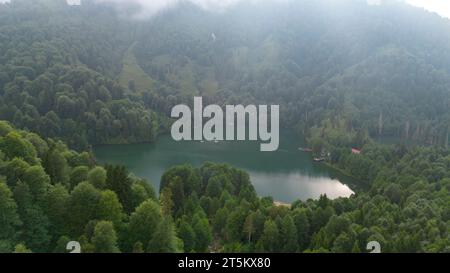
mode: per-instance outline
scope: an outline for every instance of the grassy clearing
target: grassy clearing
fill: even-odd
[[[121,72],[119,76],[119,84],[125,88],[128,88],[129,83],[132,79],[135,83],[135,87],[137,91],[144,91],[152,88],[154,84],[154,80],[147,74],[141,68],[138,63],[134,53],[134,49],[137,43],[134,43],[125,53],[123,60],[123,67]]]

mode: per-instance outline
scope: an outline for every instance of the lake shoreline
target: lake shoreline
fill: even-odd
[[[344,170],[328,162],[323,162],[320,164],[322,164],[328,168],[329,168],[334,171],[340,173],[340,174],[358,182],[354,183],[351,183],[355,185],[346,184],[356,193],[362,191],[361,187],[366,188],[364,187],[370,187],[370,186],[366,181],[362,181],[361,179],[350,174]],[[366,189],[363,190],[367,190],[367,188]]]
[[[318,199],[321,194],[325,194],[332,199],[351,196],[354,192],[348,185],[352,185],[345,175],[335,175],[330,168],[312,162],[311,155],[298,151],[298,147],[303,147],[305,143],[301,136],[291,131],[282,131],[282,134],[279,151],[268,153],[259,152],[259,142],[222,142],[218,143],[210,142],[176,142],[168,135],[160,135],[155,142],[126,144],[112,144],[96,145],[91,148],[96,162],[103,164],[123,165],[129,169],[131,173],[148,181],[158,193],[162,174],[172,167],[187,164],[197,168],[201,167],[206,162],[214,162],[220,164],[227,164],[237,169],[243,170],[249,174],[251,181],[259,196],[272,196],[277,204],[286,206],[298,200]]]

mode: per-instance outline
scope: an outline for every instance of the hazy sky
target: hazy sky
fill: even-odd
[[[441,16],[450,18],[450,0],[398,0],[400,1],[404,1],[412,5],[424,8],[430,11],[435,12],[441,15]],[[168,7],[180,1],[181,0],[98,0],[98,1],[121,2],[135,2],[142,5],[146,7],[146,13],[151,14]],[[229,5],[233,4],[239,1],[269,1],[267,0],[188,0],[204,8],[215,9],[220,9],[224,8]],[[375,4],[384,0],[367,0],[368,3]],[[69,2],[79,2],[79,0],[66,0]],[[7,2],[10,0],[0,0],[0,2]],[[271,0],[274,1],[284,1],[282,0]]]
[[[409,3],[416,6],[425,8],[426,9],[437,13],[444,17],[446,17],[450,18],[450,0],[405,0]]]

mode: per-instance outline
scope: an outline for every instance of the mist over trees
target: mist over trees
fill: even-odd
[[[222,13],[210,12],[187,2],[146,19],[134,20],[120,14],[114,6],[87,0],[80,6],[67,6],[63,0],[16,0],[0,6],[1,38],[0,86],[2,91],[0,118],[48,137],[60,137],[77,149],[87,148],[89,144],[122,143],[153,141],[158,133],[167,127],[165,119],[173,105],[191,102],[193,95],[202,95],[206,100],[222,104],[268,103],[281,105],[282,123],[286,126],[296,126],[307,134],[313,126],[321,128],[331,126],[350,133],[362,131],[373,137],[396,137],[431,145],[448,145],[449,133],[450,44],[447,38],[450,31],[448,20],[401,3],[392,2],[379,6],[368,6],[365,1],[295,1],[284,3],[263,2],[256,5],[245,2],[234,5]]]
[[[369,7],[365,1],[301,0],[283,3],[264,2],[257,5],[242,2],[218,14],[186,2],[148,18],[135,20],[109,3],[99,4],[92,0],[84,0],[81,6],[68,6],[64,0],[13,0],[8,4],[0,4],[0,169],[0,252],[66,252],[67,241],[78,240],[84,252],[365,252],[367,242],[375,240],[382,244],[384,252],[449,252],[450,153],[448,148],[450,124],[450,24],[448,20],[395,1]],[[162,175],[159,196],[148,183],[130,174],[124,166],[97,165],[89,148],[94,145],[156,141],[158,135],[167,132],[171,122],[168,116],[173,106],[182,103],[191,104],[195,95],[201,95],[206,103],[231,104],[280,104],[281,123],[305,136],[315,155],[324,156],[327,163],[365,183],[365,188],[349,198],[296,201],[289,206],[275,206],[273,198],[257,196],[247,173],[227,165],[207,163],[200,167],[174,166]],[[386,137],[399,138],[403,144],[383,145],[373,140]],[[359,148],[360,152],[352,153],[351,148]]]

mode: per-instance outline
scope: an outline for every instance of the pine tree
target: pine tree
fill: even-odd
[[[161,215],[160,208],[156,202],[152,200],[147,200],[137,207],[135,211],[131,214],[129,223],[128,234],[128,238],[130,245],[130,249],[135,243],[140,242],[145,245],[153,238],[153,236],[157,229],[158,225],[161,221],[162,216]]]
[[[117,196],[113,191],[109,190],[104,190],[106,191],[101,192],[99,202],[98,200],[97,215],[98,220],[104,220],[111,221],[117,229],[119,227],[124,217],[124,213],[120,202]]]
[[[17,205],[13,198],[12,192],[8,187],[5,182],[1,181],[0,182],[0,240],[7,240],[11,242],[14,242],[17,235],[18,230],[22,223],[19,217],[17,210]]]
[[[299,250],[301,251],[305,250],[308,246],[309,242],[309,222],[308,217],[304,209],[296,209],[293,214],[294,220],[297,230],[297,237]]]
[[[96,217],[98,208],[98,203],[100,199],[101,195],[99,190],[95,188],[89,182],[83,182],[78,185],[74,189],[71,194],[69,202],[69,224],[68,228],[75,234],[79,235],[83,233],[85,226],[88,222]]]
[[[97,166],[88,172],[87,177],[87,181],[97,188],[100,189],[104,189],[106,186],[107,173],[105,169]]]
[[[175,228],[172,223],[171,217],[165,217],[162,222],[158,225],[157,229],[149,243],[147,248],[147,252],[152,253],[176,253],[181,252],[180,245],[180,241],[178,237],[177,239]]]
[[[117,243],[117,236],[112,222],[108,221],[101,221],[96,224],[93,237],[92,238],[92,242],[94,246],[94,251],[97,253],[116,253],[120,252]]]
[[[283,219],[280,232],[281,238],[282,243],[283,241],[283,247],[282,251],[286,253],[292,253],[297,251],[298,247],[298,243],[297,232],[296,227],[292,218],[290,215],[286,215]]]
[[[192,227],[186,219],[182,219],[178,230],[178,234],[184,245],[184,251],[188,253],[194,251],[195,247],[196,241],[195,233]]]
[[[199,213],[198,213],[194,216],[193,221],[193,229],[195,233],[196,241],[195,248],[196,252],[206,252],[211,243],[212,239],[212,234],[210,226],[207,218],[203,216]]]
[[[353,244],[352,251],[350,252],[355,253],[361,253],[361,250],[360,249],[357,241],[355,241],[354,246]]]
[[[70,196],[66,188],[62,184],[58,184],[51,187],[47,194],[45,201],[45,212],[49,219],[52,232],[53,236],[58,237],[66,233],[67,229],[66,225],[67,217],[67,213]]]
[[[261,239],[262,246],[265,252],[276,252],[278,249],[279,241],[279,231],[277,226],[274,221],[270,220],[267,220],[264,225],[264,230]]]

